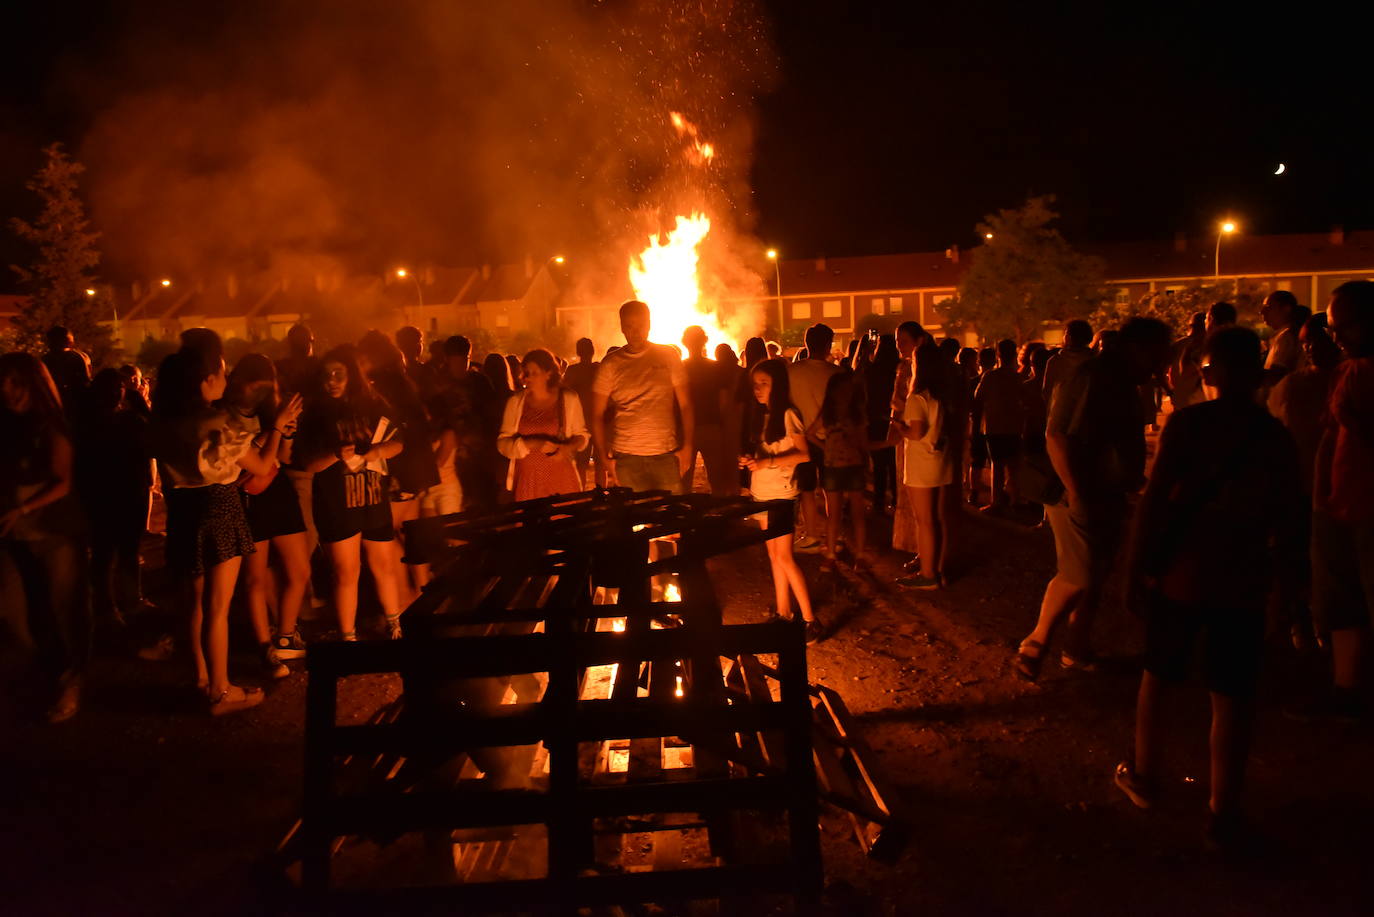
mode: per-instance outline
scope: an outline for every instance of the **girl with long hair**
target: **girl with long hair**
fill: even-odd
[[[861,376],[851,370],[833,374],[827,384],[820,412],[808,431],[808,437],[823,448],[822,486],[826,494],[827,512],[827,546],[825,556],[827,562],[834,564],[845,503],[849,505],[852,534],[851,546],[855,565],[865,562],[866,525],[864,499],[867,465],[867,399]]]
[[[45,365],[33,355],[18,352],[0,355],[0,477],[0,549],[15,565],[39,662],[52,695],[46,718],[54,724],[71,718],[78,712],[83,675],[90,656],[91,618],[85,588],[85,523],[73,491],[73,447],[57,388]]]
[[[926,335],[915,350],[911,389],[904,403],[901,424],[904,439],[903,482],[916,525],[919,569],[897,580],[898,586],[927,590],[941,588],[947,533],[947,522],[940,489],[954,481],[956,460],[947,426],[950,416],[949,373],[945,371],[938,348],[930,337]]]
[[[577,392],[562,387],[560,372],[552,354],[544,349],[535,349],[526,354],[520,366],[524,389],[507,399],[498,440],[499,451],[511,461],[507,484],[517,501],[582,491],[582,481],[576,465],[576,455],[591,441]]]
[[[251,623],[268,671],[276,679],[290,674],[285,661],[303,657],[305,648],[296,627],[311,573],[305,522],[295,488],[288,477],[278,470],[269,475],[243,475],[240,480],[246,515],[255,550],[246,557],[243,567]],[[240,359],[229,376],[224,402],[235,423],[249,434],[259,447],[274,428],[280,432],[277,460],[282,465],[289,464],[302,397],[295,394],[284,406],[280,404],[276,369],[269,357],[251,352]],[[274,602],[278,622],[275,635],[269,621],[269,590],[280,587]],[[280,565],[279,581],[269,567],[269,549],[274,550]]]
[[[791,404],[786,362],[779,357],[759,361],[750,371],[754,401],[744,423],[744,440],[739,465],[750,473],[749,487],[753,500],[761,502],[779,499],[795,499],[799,492],[795,474],[796,466],[809,459],[809,450],[800,414]],[[824,633],[813,612],[804,576],[793,555],[791,532],[765,542],[775,589],[776,615],[791,620],[791,599],[795,597],[805,625],[807,642],[816,642]]]
[[[372,573],[390,639],[401,638],[398,574],[394,548],[395,534],[380,462],[398,455],[403,442],[395,436],[388,406],[374,393],[351,346],[340,346],[326,354],[301,423],[299,444],[306,470],[314,474],[312,505],[320,543],[326,547],[333,573],[335,606],[342,640],[355,642],[359,576],[364,556]]]
[[[257,706],[264,698],[261,689],[231,685],[228,674],[228,615],[243,556],[253,553],[254,545],[236,482],[242,472],[265,476],[274,472],[281,435],[278,425],[256,447],[250,434],[217,405],[227,386],[222,341],[209,329],[192,329],[183,333],[181,348],[162,361],[153,398],[154,452],[161,465],[167,511],[167,562],[189,597],[190,639],[197,687],[205,692],[211,715],[222,715]],[[285,410],[276,423],[289,424],[295,417]]]

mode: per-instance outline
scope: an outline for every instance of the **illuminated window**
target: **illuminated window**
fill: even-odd
[[[872,306],[871,310],[873,314],[881,315],[884,314],[884,300],[881,298],[873,298],[871,302]]]
[[[495,323],[497,327],[509,327],[510,321],[508,314],[504,313],[504,312],[495,316]]]
[[[822,305],[822,316],[828,318],[840,317],[842,314],[842,302],[839,300],[831,300],[829,301],[824,301]]]
[[[901,297],[889,297],[888,302],[888,312],[894,314],[902,312],[903,298]]]
[[[811,319],[811,304],[808,302],[794,302],[792,305],[792,316],[796,319]]]
[[[1123,306],[1130,304],[1131,294],[1130,288],[1122,287],[1117,289],[1115,297],[1116,303]]]

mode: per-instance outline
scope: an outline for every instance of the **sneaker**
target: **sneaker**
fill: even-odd
[[[1140,776],[1135,773],[1131,764],[1125,760],[1117,765],[1113,779],[1114,784],[1140,809],[1150,809],[1154,803],[1157,795],[1157,790],[1153,781]]]
[[[795,553],[816,553],[823,550],[823,542],[819,539],[808,537],[803,537],[794,542],[793,549]]]
[[[902,588],[930,591],[941,589],[941,584],[938,577],[927,577],[918,573],[896,579],[896,585]]]
[[[919,573],[920,569],[920,560],[919,555],[913,555],[911,559],[902,565],[902,569],[904,573]]]
[[[286,661],[304,658],[306,654],[306,648],[303,640],[298,632],[293,632],[289,634],[278,634],[273,638],[272,648],[279,660]]]
[[[264,647],[263,657],[265,666],[270,677],[276,680],[287,678],[290,674],[290,668],[280,659],[273,646]]]
[[[358,642],[358,637],[356,631],[351,631],[349,632],[342,632],[340,637],[343,642]]]
[[[399,614],[394,616],[388,616],[385,618],[387,631],[387,638],[391,640],[399,640],[403,637],[400,616]]]
[[[813,619],[804,623],[805,642],[810,645],[818,642],[825,638],[825,631],[819,620]]]

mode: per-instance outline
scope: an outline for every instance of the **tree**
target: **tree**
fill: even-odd
[[[34,222],[13,218],[10,225],[18,236],[36,247],[35,258],[28,267],[12,266],[29,298],[13,321],[20,346],[38,350],[44,333],[53,325],[63,325],[71,330],[81,348],[88,351],[97,362],[112,348],[110,329],[102,322],[114,312],[108,294],[97,287],[94,271],[101,258],[96,244],[100,234],[92,230],[78,192],[77,179],[85,167],[67,156],[58,142],[44,148],[45,163],[25,186],[39,196],[43,208]]]
[[[1104,300],[1090,319],[1094,328],[1116,327],[1132,316],[1145,316],[1159,319],[1171,327],[1178,337],[1188,334],[1192,315],[1197,312],[1204,312],[1217,301],[1228,301],[1235,305],[1242,318],[1255,315],[1266,289],[1254,281],[1243,279],[1238,282],[1233,280],[1224,280],[1213,282],[1195,281],[1181,289],[1170,291],[1161,290],[1145,294],[1136,300],[1123,303],[1115,300]]]
[[[1019,343],[1037,338],[1046,321],[1059,321],[1091,313],[1102,297],[1104,264],[1098,259],[1077,253],[1050,224],[1059,215],[1051,209],[1054,196],[1030,197],[1021,208],[986,216],[976,229],[986,243],[975,251],[972,263],[949,306],[954,331],[973,329],[986,341],[1012,337]]]

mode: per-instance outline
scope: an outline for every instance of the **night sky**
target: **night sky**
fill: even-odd
[[[779,71],[769,91],[757,100],[756,150],[751,180],[757,236],[795,257],[941,249],[952,243],[974,244],[973,226],[983,214],[1044,192],[1058,195],[1063,229],[1072,241],[1170,238],[1176,230],[1205,235],[1220,215],[1234,215],[1250,233],[1322,231],[1337,223],[1352,229],[1374,226],[1374,120],[1367,108],[1371,56],[1350,38],[1367,23],[1299,18],[1318,8],[1292,6],[1275,15],[1254,4],[1236,10],[1131,8],[1139,12],[1112,12],[1100,4],[1075,11],[1046,4],[863,3],[856,0],[775,0],[764,5]],[[0,215],[28,214],[31,206],[21,184],[37,165],[39,146],[59,138],[77,152],[96,118],[124,91],[122,67],[99,68],[104,55],[131,27],[120,3],[27,3],[12,12],[10,39],[0,67]],[[220,27],[221,12],[197,7],[175,21],[189,56]],[[22,255],[7,232],[0,251],[7,264]],[[144,90],[156,68],[142,68],[135,77]],[[93,60],[100,84],[90,86]]]

